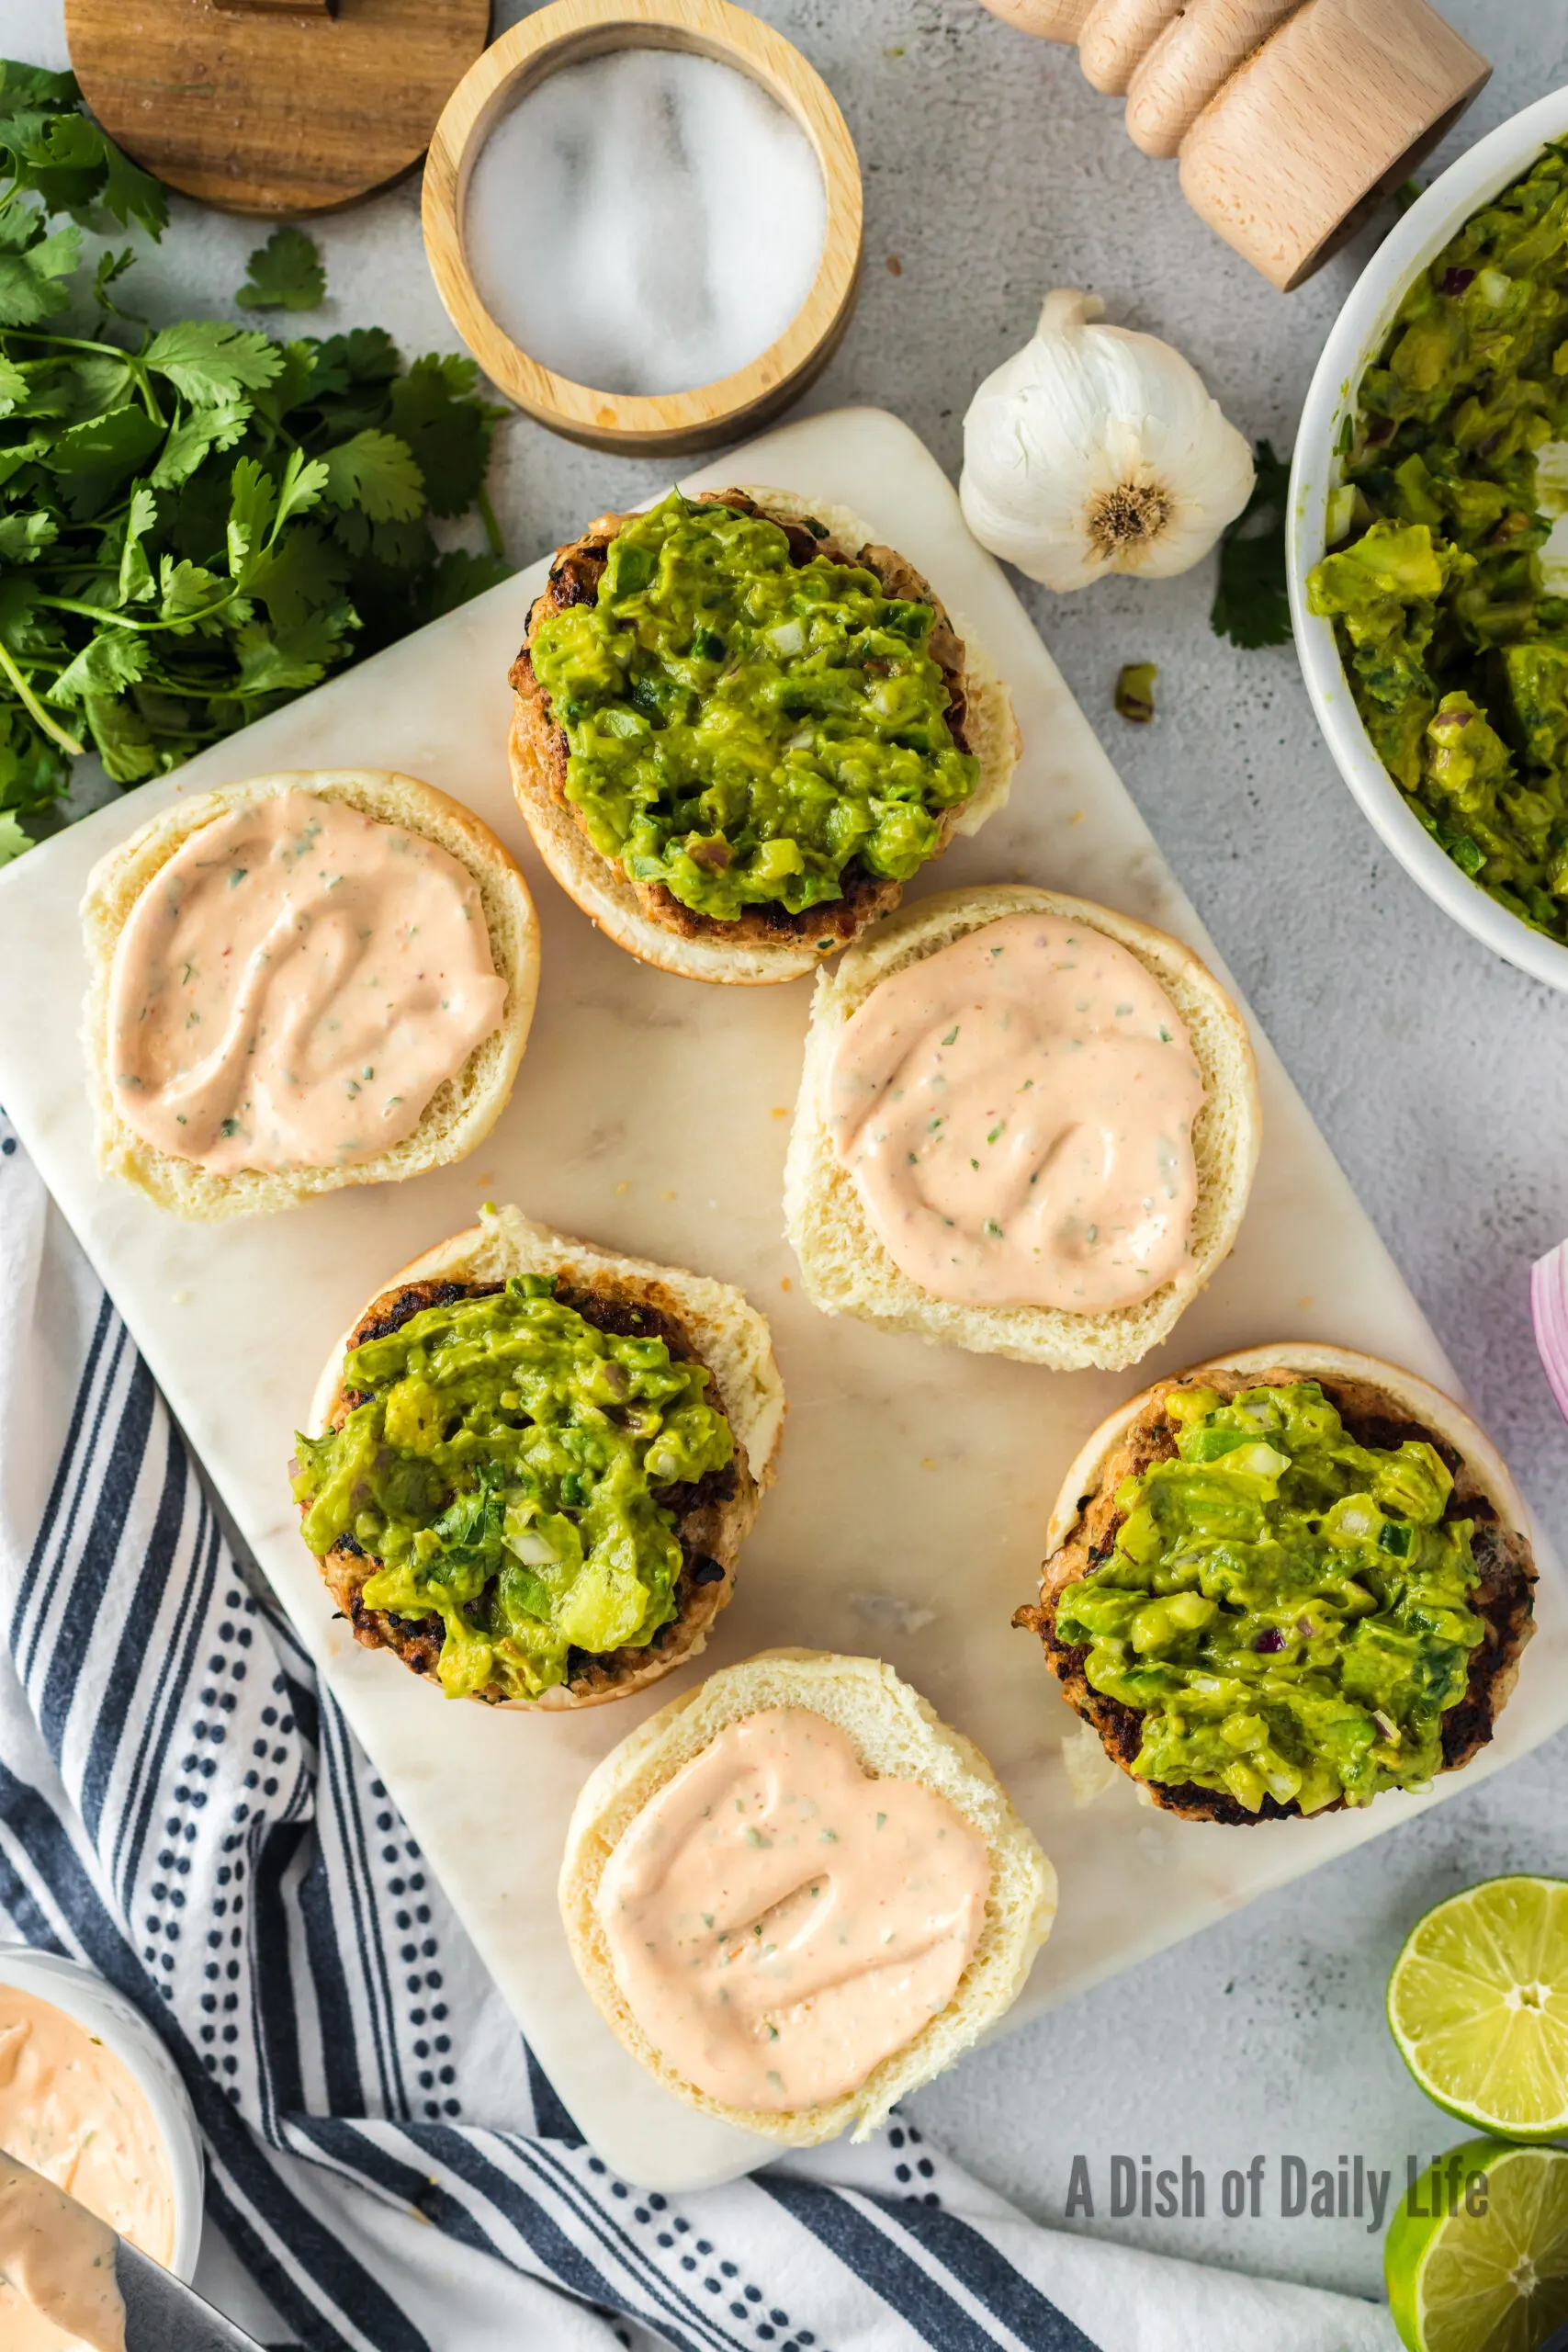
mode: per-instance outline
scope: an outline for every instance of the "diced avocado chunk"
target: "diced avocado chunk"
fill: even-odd
[[[1540,563],[1557,467],[1540,463],[1568,440],[1568,141],[1560,141],[1473,216],[1406,290],[1382,352],[1362,376],[1349,446],[1342,446],[1331,550],[1308,576],[1309,606],[1334,621],[1348,676],[1372,745],[1427,829],[1463,871],[1521,919],[1568,944],[1568,600],[1550,590]],[[1355,537],[1342,544],[1348,495]]]
[[[1166,1415],[1177,1431],[1175,1453],[1124,1481],[1115,1498],[1122,1517],[1110,1554],[1061,1592],[1055,1628],[1057,1640],[1082,1648],[1089,1685],[1141,1717],[1136,1774],[1169,1787],[1192,1782],[1258,1813],[1266,1798],[1309,1814],[1337,1801],[1361,1806],[1384,1788],[1421,1788],[1441,1766],[1441,1715],[1465,1693],[1471,1654],[1485,1635],[1472,1601],[1478,1580],[1469,1520],[1447,1518],[1453,1479],[1440,1454],[1419,1436],[1391,1446],[1359,1443],[1315,1381],[1246,1389],[1228,1401],[1201,1385],[1169,1392]]]
[[[942,818],[974,793],[979,763],[953,740],[949,682],[931,646],[938,615],[931,605],[887,594],[876,572],[818,552],[797,563],[783,527],[735,506],[687,501],[678,492],[623,526],[611,543],[595,602],[572,604],[543,619],[529,646],[531,663],[568,741],[566,791],[595,848],[638,883],[660,885],[685,907],[722,922],[771,904],[795,913],[842,897],[852,859],[874,877],[908,880],[939,846]]]
[[[319,1556],[348,1539],[375,1564],[361,1590],[366,1607],[408,1620],[440,1619],[439,1678],[448,1696],[533,1697],[568,1679],[572,1650],[597,1656],[647,1645],[674,1614],[682,1557],[670,1496],[733,1461],[730,1425],[707,1396],[707,1372],[673,1357],[662,1338],[603,1330],[539,1276],[521,1276],[493,1292],[425,1308],[348,1356],[344,1388],[358,1399],[339,1429],[318,1440],[299,1438],[295,1496],[304,1506],[303,1534]]]

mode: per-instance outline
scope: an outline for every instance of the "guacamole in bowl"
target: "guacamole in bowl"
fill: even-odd
[[[1502,127],[1446,172],[1398,223],[1366,270],[1330,335],[1308,396],[1297,441],[1288,526],[1292,616],[1305,680],[1341,772],[1387,843],[1424,888],[1472,933],[1534,976],[1568,989],[1568,571],[1559,571],[1551,534],[1568,444],[1568,93],[1558,92]]]

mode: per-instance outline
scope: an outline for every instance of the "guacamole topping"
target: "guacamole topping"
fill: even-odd
[[[855,858],[872,876],[906,881],[936,849],[942,815],[974,792],[978,763],[955,746],[948,723],[949,686],[928,645],[935,616],[931,605],[887,595],[873,571],[818,554],[797,565],[781,526],[721,504],[688,503],[678,492],[623,526],[611,542],[597,599],[548,615],[533,637],[529,658],[569,742],[566,790],[596,849],[637,883],[663,885],[687,909],[724,922],[767,903],[798,912],[843,895],[843,869]]]
[[[1360,1806],[1386,1788],[1422,1788],[1441,1767],[1440,1716],[1465,1693],[1470,1657],[1485,1634],[1470,1598],[1478,1581],[1468,1520],[1445,1521],[1452,1476],[1430,1442],[1409,1438],[1393,1450],[1357,1444],[1315,1382],[1247,1389],[1228,1403],[1204,1386],[1169,1391],[1164,1408],[1178,1431],[1176,1454],[1125,1480],[1115,1499],[1124,1516],[1110,1555],[1062,1593],[1055,1619],[1057,1639],[1087,1650],[1083,1670],[1091,1688],[1143,1715],[1143,1738],[1134,1772],[1166,1786],[1189,1782],[1226,1793],[1255,1814],[1268,1796],[1309,1815],[1337,1800]]]
[[[1568,141],[1547,150],[1529,173],[1475,215],[1406,292],[1378,362],[1367,370],[1342,449],[1342,487],[1333,494],[1329,538],[1348,541],[1314,568],[1307,585],[1311,610],[1334,619],[1356,701],[1372,743],[1420,820],[1466,874],[1528,924],[1568,944],[1568,601],[1543,574],[1540,555],[1554,517],[1568,506]]]
[[[496,1292],[427,1308],[348,1354],[343,1385],[361,1397],[340,1429],[315,1440],[299,1437],[296,1487],[307,1544],[321,1557],[347,1537],[378,1564],[362,1589],[365,1606],[408,1619],[441,1618],[440,1680],[448,1696],[532,1697],[571,1678],[573,1651],[599,1654],[644,1645],[676,1614],[675,1589],[683,1565],[668,1490],[729,1464],[734,1447],[727,1419],[705,1400],[706,1370],[672,1359],[662,1339],[605,1333],[554,1295],[553,1279],[525,1274]]]

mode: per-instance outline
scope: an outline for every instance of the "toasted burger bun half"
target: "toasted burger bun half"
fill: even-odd
[[[311,1408],[310,1434],[340,1425],[353,1408],[343,1385],[344,1361],[354,1347],[399,1326],[423,1308],[499,1287],[513,1274],[555,1274],[558,1296],[606,1328],[661,1337],[673,1356],[703,1364],[712,1375],[708,1399],[723,1408],[736,1444],[731,1472],[691,1488],[686,1508],[674,1504],[684,1564],[676,1589],[678,1614],[650,1645],[592,1657],[574,1678],[532,1700],[501,1697],[480,1702],[535,1712],[600,1705],[642,1690],[704,1648],[713,1622],[732,1594],[736,1562],[765,1488],[773,1480],[786,1408],[768,1325],[739,1291],[711,1279],[611,1252],[537,1225],[513,1207],[484,1210],[480,1224],[422,1254],[371,1300],[325,1366]],[[319,1563],[324,1579],[360,1644],[390,1650],[416,1673],[434,1678],[443,1635],[439,1619],[416,1621],[366,1608],[360,1591],[379,1563],[342,1544]]]
[[[661,885],[636,885],[594,848],[566,795],[567,740],[531,667],[529,646],[542,620],[570,605],[596,600],[606,548],[628,515],[609,514],[591,524],[580,539],[558,550],[546,590],[529,611],[526,640],[510,674],[515,696],[510,751],[514,792],[541,855],[558,882],[604,933],[641,960],[677,976],[717,983],[762,986],[803,977],[900,899],[901,886],[853,869],[845,896],[795,915],[781,907],[756,907],[728,922],[690,910]],[[948,677],[953,732],[980,763],[979,782],[968,801],[944,815],[938,853],[955,834],[970,834],[1006,802],[1020,744],[1010,698],[987,657],[951,623],[928,582],[903,558],[872,541],[871,530],[847,509],[773,489],[751,487],[696,493],[700,502],[746,505],[788,530],[800,560],[817,553],[872,569],[890,594],[932,605],[938,616],[930,645]],[[805,527],[808,517],[827,529],[820,540]]]
[[[1074,1709],[1094,1727],[1111,1760],[1129,1773],[1141,1744],[1141,1714],[1090,1689],[1083,1671],[1084,1651],[1057,1641],[1055,1629],[1059,1598],[1112,1544],[1122,1517],[1114,1498],[1122,1480],[1174,1449],[1163,1402],[1174,1388],[1210,1385],[1227,1397],[1251,1386],[1315,1380],[1359,1441],[1387,1447],[1415,1437],[1431,1442],[1454,1473],[1452,1515],[1475,1519],[1474,1555],[1483,1578],[1471,1604],[1486,1622],[1486,1640],[1472,1655],[1467,1691],[1442,1719],[1443,1770],[1459,1770],[1486,1744],[1517,1678],[1520,1655],[1531,1634],[1535,1566],[1525,1506],[1495,1447],[1471,1417],[1441,1391],[1406,1371],[1355,1351],[1313,1341],[1265,1346],[1213,1360],[1156,1384],[1118,1408],[1089,1440],[1066,1477],[1049,1523],[1039,1606],[1020,1610],[1013,1622],[1039,1633],[1047,1661]],[[1136,1778],[1136,1787],[1155,1804],[1188,1818],[1236,1826],[1301,1816],[1297,1803],[1282,1807],[1269,1795],[1254,1815],[1227,1794],[1193,1783],[1168,1786]],[[1320,1812],[1345,1810],[1342,1799]]]
[[[1122,1367],[1136,1363],[1164,1338],[1231,1250],[1245,1211],[1258,1156],[1261,1125],[1254,1057],[1246,1023],[1233,1001],[1190,948],[1134,918],[1046,889],[1010,883],[930,896],[887,918],[818,979],[784,1174],[785,1227],[812,1302],[825,1313],[851,1315],[886,1329],[1063,1370]],[[1206,1092],[1192,1132],[1199,1182],[1189,1267],[1140,1305],[1084,1315],[1044,1306],[976,1306],[937,1298],[898,1268],[871,1224],[853,1177],[836,1155],[822,1108],[826,1079],[842,1030],[881,981],[1001,918],[1029,912],[1063,917],[1100,932],[1128,949],[1161,983],[1188,1027]]]
[[[100,860],[89,877],[82,909],[89,970],[84,1035],[101,1171],[133,1182],[163,1207],[190,1218],[211,1221],[280,1209],[311,1195],[347,1186],[398,1181],[462,1159],[488,1135],[508,1100],[531,1025],[539,973],[539,925],[523,873],[503,843],[467,808],[420,779],[382,769],[282,772],[219,788],[168,808]],[[343,802],[373,820],[421,835],[443,849],[471,875],[479,893],[495,970],[509,985],[502,1023],[434,1094],[414,1131],[385,1152],[351,1165],[220,1174],[159,1151],[120,1119],[109,1082],[107,1058],[110,975],[117,944],[133,908],[166,864],[200,828],[240,808],[291,792]]]
[[[703,2114],[796,2146],[824,2143],[853,2124],[856,2142],[869,2137],[898,2098],[930,2080],[996,2024],[1022,1988],[1056,1914],[1056,1874],[982,1754],[882,1660],[782,1647],[716,1672],[654,1713],[601,1761],[581,1789],[568,1831],[558,1894],[569,1942],[585,1986],[622,2042],[665,2087]],[[649,2040],[624,1999],[594,1905],[602,1874],[624,1832],[660,1790],[732,1724],[776,1706],[811,1711],[849,1735],[868,1774],[918,1781],[947,1800],[986,1838],[991,1860],[991,1883],[980,1940],[949,2005],[907,2043],[882,2061],[855,2090],[826,2104],[783,2112],[730,2108],[675,2073]]]

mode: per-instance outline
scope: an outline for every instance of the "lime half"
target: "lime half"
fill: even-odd
[[[1433,1908],[1415,1926],[1395,1963],[1388,1988],[1388,2021],[1401,2053],[1421,2087],[1451,2113],[1500,2137],[1518,2141],[1546,2140],[1568,2132],[1568,1881],[1519,1875],[1482,1882]]]
[[[1568,2152],[1477,2140],[1457,2148],[1422,2177],[1398,2206],[1385,2243],[1384,2267],[1391,2310],[1403,2342],[1413,2352],[1537,2352],[1568,2319]]]

